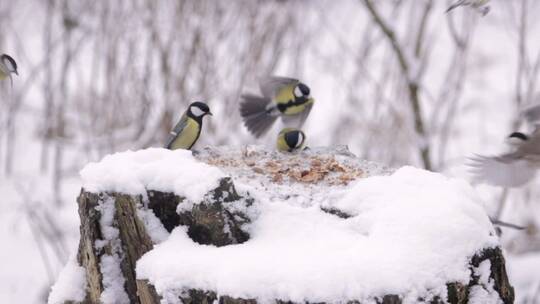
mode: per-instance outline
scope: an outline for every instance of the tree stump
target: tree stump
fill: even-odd
[[[216,189],[212,190],[205,201],[186,209],[182,207],[186,199],[175,194],[148,189],[146,195],[129,195],[112,192],[92,193],[82,189],[78,201],[81,224],[80,229],[80,241],[77,257],[77,263],[85,269],[87,285],[84,303],[101,303],[105,292],[110,289],[121,288],[126,294],[125,302],[147,304],[160,304],[161,297],[147,280],[138,280],[135,271],[137,261],[155,246],[144,217],[150,214],[159,220],[165,230],[170,231],[179,226],[186,226],[188,235],[197,243],[207,245],[224,246],[246,242],[250,237],[243,225],[250,222],[250,216],[233,207],[237,204],[244,204],[249,208],[255,201],[250,197],[242,197],[236,190],[233,178],[223,178]],[[448,281],[446,298],[449,303],[468,303],[473,288],[486,288],[476,270],[485,260],[490,262],[490,279],[496,292],[503,303],[514,303],[514,292],[506,273],[504,257],[500,248],[484,248],[476,253],[470,260],[471,279],[468,285]],[[190,289],[183,292],[179,299],[184,303],[257,304],[257,299],[247,299],[233,298],[226,295],[217,295],[215,291]],[[387,304],[402,303],[402,296],[389,294],[374,298],[376,302]],[[316,179],[311,172],[303,173],[291,173],[291,178],[299,178]],[[350,215],[340,210],[322,209],[341,218],[346,218]],[[334,164],[327,169],[343,174],[343,164]],[[444,303],[443,299],[436,297],[428,303]],[[119,267],[116,275],[111,262],[116,262]],[[291,303],[276,299],[276,303]],[[361,303],[351,299],[348,303]],[[209,162],[208,158],[200,157],[204,161]],[[277,170],[269,174],[277,174]]]

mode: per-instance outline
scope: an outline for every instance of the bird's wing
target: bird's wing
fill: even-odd
[[[299,124],[300,124],[299,128],[301,128],[307,119],[312,109],[313,105],[313,103],[309,103],[311,104],[306,105],[305,110],[300,113],[299,116]]]
[[[182,116],[169,135],[166,142],[165,148],[170,149],[171,145],[174,141],[177,136],[184,130],[187,124],[188,121],[187,110]]]
[[[261,80],[259,84],[261,92],[264,97],[272,99],[281,89],[289,85],[299,83],[298,79],[284,77],[274,76],[269,76]]]
[[[529,124],[534,125],[540,125],[540,104],[534,104],[524,109],[521,113],[521,115]]]
[[[282,115],[281,118],[283,122],[283,124],[287,127],[291,127],[301,129],[308,117],[313,106],[313,103],[309,103],[311,104],[306,105],[304,110],[301,112],[295,115]]]
[[[535,176],[536,170],[529,161],[517,157],[512,153],[499,156],[488,156],[476,155],[470,158],[468,164],[470,173],[473,181],[497,186],[510,187],[518,187],[528,182]]]

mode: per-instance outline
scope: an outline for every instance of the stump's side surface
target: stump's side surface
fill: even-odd
[[[136,280],[135,268],[136,262],[143,254],[152,249],[153,244],[145,229],[143,222],[138,218],[136,210],[141,203],[140,197],[117,194],[103,194],[99,195],[82,191],[78,199],[79,205],[79,213],[81,217],[81,235],[78,256],[78,263],[85,268],[87,280],[87,294],[84,303],[100,303],[100,297],[104,290],[103,279],[99,264],[104,254],[119,254],[121,258],[120,267],[125,280],[124,287],[131,303],[141,303],[148,304],[159,303],[159,298],[153,286],[144,281]],[[118,229],[118,240],[106,240],[102,233],[102,227],[100,221],[102,215],[98,207],[108,199],[114,200],[114,210],[113,227]],[[118,242],[120,247],[115,246],[114,242]],[[97,246],[99,242],[105,243],[101,246]]]
[[[250,221],[245,214],[237,211],[233,212],[228,211],[225,206],[239,201],[251,203],[250,199],[246,200],[237,193],[230,178],[225,178],[220,181],[219,186],[208,194],[206,201],[194,205],[188,210],[178,213],[178,205],[183,203],[185,199],[171,193],[155,191],[147,191],[148,202],[145,206],[142,196],[136,196],[117,193],[102,193],[98,194],[82,191],[78,199],[81,222],[80,232],[81,236],[78,253],[78,263],[86,269],[87,287],[85,303],[100,303],[100,297],[104,290],[103,277],[100,268],[100,263],[104,254],[120,256],[120,268],[125,282],[123,286],[131,303],[151,304],[160,302],[160,298],[154,287],[145,280],[136,280],[136,261],[154,247],[143,221],[137,215],[137,209],[151,210],[169,232],[177,226],[184,225],[188,227],[188,232],[197,243],[220,246],[241,243],[249,239],[248,233],[243,230],[242,225]],[[102,223],[104,204],[112,204],[114,215],[110,226],[118,231],[116,239],[107,239],[102,230],[104,228]],[[198,296],[196,300],[202,297]]]
[[[100,258],[100,254],[94,245],[97,240],[101,240],[102,238],[99,220],[100,215],[96,208],[99,203],[99,195],[82,191],[78,199],[80,222],[81,220],[80,231],[80,240],[77,258],[79,265],[83,266],[86,272],[87,288],[86,292],[85,303],[99,303],[102,290],[103,292],[102,279],[99,264]]]

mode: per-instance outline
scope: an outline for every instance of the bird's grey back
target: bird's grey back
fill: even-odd
[[[524,119],[530,124],[534,126],[539,126],[540,124],[540,104],[535,104],[524,109],[521,114]]]
[[[262,79],[259,84],[261,92],[263,96],[269,98],[273,98],[278,91],[287,86],[293,84],[299,83],[298,79],[283,77],[274,76],[270,76]]]

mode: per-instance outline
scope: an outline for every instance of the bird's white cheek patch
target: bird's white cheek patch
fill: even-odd
[[[303,95],[299,87],[298,86],[294,88],[294,93],[295,97],[299,97],[303,96]]]
[[[298,148],[303,144],[304,138],[302,133],[299,133],[298,136],[298,140],[296,146],[296,148]]]
[[[192,106],[190,110],[191,110],[192,114],[198,117],[203,115],[206,113],[204,112],[199,108],[195,106]]]

